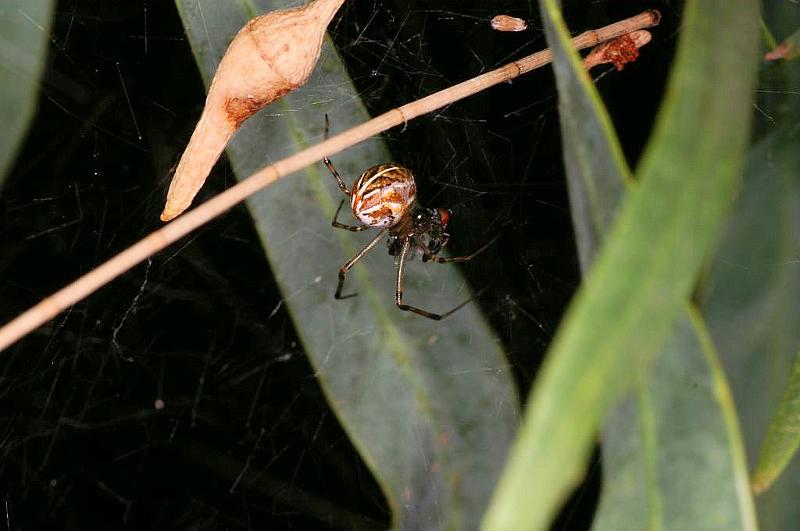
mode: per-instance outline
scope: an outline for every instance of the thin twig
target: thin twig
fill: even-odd
[[[162,227],[34,306],[0,328],[0,352],[36,328],[130,269],[279,179],[321,160],[326,155],[331,156],[398,125],[536,69],[552,62],[552,54],[548,48],[415,101],[393,109],[368,121],[266,167]],[[649,10],[635,16],[598,29],[583,32],[571,40],[576,49],[584,49],[631,32],[657,25],[660,19],[659,11]]]

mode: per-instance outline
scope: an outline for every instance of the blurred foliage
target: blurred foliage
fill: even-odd
[[[619,408],[608,429],[603,506],[597,523],[598,529],[657,528],[756,528],[753,504],[748,487],[743,447],[731,396],[712,341],[697,310],[686,310],[686,302],[702,269],[704,257],[711,251],[741,176],[749,120],[752,83],[756,66],[757,4],[751,1],[711,5],[689,1],[685,6],[680,46],[660,118],[636,175],[636,182],[615,209],[621,189],[630,179],[608,119],[568,43],[569,36],[555,1],[544,1],[541,8],[556,65],[565,156],[578,244],[587,277],[558,333],[529,402],[526,418],[486,520],[488,529],[543,529],[581,473],[596,427],[607,410],[627,389],[635,388],[637,396]],[[682,309],[690,318],[679,318],[675,339],[666,342]],[[603,247],[596,249],[606,225],[610,225]],[[695,120],[702,114],[704,127],[698,130]],[[595,251],[599,256],[590,268]]]
[[[800,356],[798,356],[791,374],[791,379],[767,433],[753,478],[753,488],[756,493],[760,493],[769,488],[784,470],[800,447]]]
[[[3,125],[3,139],[0,143],[0,183],[13,162],[18,149],[27,131],[29,122],[33,116],[39,93],[40,77],[45,67],[47,47],[53,8],[53,0],[4,0],[0,7],[0,88],[0,121]]]
[[[795,457],[792,461],[793,444],[774,444],[776,435],[785,430],[796,430],[798,422],[790,404],[778,405],[792,385],[790,381],[800,344],[800,269],[797,265],[800,245],[800,160],[798,119],[800,107],[797,91],[800,86],[800,61],[760,61],[759,83],[755,94],[753,139],[741,188],[730,221],[720,242],[701,292],[702,308],[730,381],[739,414],[751,471],[761,461],[755,480],[760,483],[766,468],[778,463],[787,465],[779,478],[775,467],[770,474],[775,483],[755,499],[760,528],[767,530],[795,529],[800,521],[800,507],[796,502],[800,481],[800,461]],[[762,2],[763,23],[779,43],[800,28],[800,11],[792,1]],[[774,43],[766,39],[761,44],[761,54],[768,52]]]

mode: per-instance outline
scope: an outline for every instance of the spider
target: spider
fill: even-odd
[[[439,263],[464,262],[471,260],[491,245],[496,237],[468,256],[442,257],[436,255],[448,244],[449,237],[446,228],[452,213],[448,208],[424,208],[416,203],[416,185],[412,171],[399,164],[392,163],[376,165],[365,170],[349,190],[327,156],[322,160],[335,179],[341,191],[350,198],[351,211],[359,224],[355,225],[340,224],[338,217],[346,199],[341,201],[332,220],[332,227],[358,232],[374,228],[380,229],[377,235],[363,248],[340,268],[335,296],[339,300],[354,297],[356,293],[342,295],[346,273],[388,234],[388,246],[389,254],[396,257],[397,270],[395,300],[397,307],[434,320],[440,320],[452,314],[472,300],[465,301],[443,314],[437,314],[406,304],[403,295],[403,283],[406,260],[416,255],[421,257],[424,262],[431,261]],[[325,115],[325,139],[328,139],[329,121]]]

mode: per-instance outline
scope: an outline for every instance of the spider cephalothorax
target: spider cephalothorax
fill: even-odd
[[[346,273],[388,234],[389,254],[397,257],[396,303],[399,308],[436,320],[442,319],[462,307],[466,302],[442,314],[436,314],[405,304],[403,297],[403,279],[405,262],[416,254],[424,261],[434,261],[439,263],[468,261],[488,247],[492,242],[485,245],[471,255],[445,258],[436,255],[448,244],[449,234],[445,231],[452,213],[446,208],[424,208],[416,205],[416,183],[412,171],[402,165],[393,163],[374,166],[363,172],[349,190],[330,160],[325,156],[324,162],[343,193],[350,197],[351,210],[359,225],[342,224],[337,219],[345,200],[340,203],[332,222],[335,227],[357,232],[373,228],[380,229],[379,233],[360,251],[340,268],[335,298],[340,299],[351,297],[355,294],[341,295]],[[327,138],[328,124],[326,115],[325,133]]]
[[[409,255],[409,259],[416,255],[421,257],[424,262],[431,258],[422,251],[427,250],[433,256],[445,247],[449,239],[449,234],[446,233],[446,227],[452,214],[448,209],[440,208],[433,209],[413,206],[407,216],[398,223],[390,228],[387,242],[389,249],[389,255],[398,256],[402,249],[403,241],[406,236],[412,236],[416,253]]]

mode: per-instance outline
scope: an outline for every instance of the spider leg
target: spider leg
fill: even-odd
[[[427,318],[434,320],[442,320],[463,307],[474,299],[474,297],[465,301],[448,311],[441,314],[437,314],[406,304],[403,297],[403,288],[404,268],[407,254],[410,249],[412,241],[412,237],[405,237],[402,249],[398,261],[396,291],[396,304],[399,309],[412,312]]]
[[[335,294],[335,299],[344,299],[352,297],[356,295],[355,293],[344,295],[341,294],[345,279],[346,273],[364,256],[381,241],[387,229],[386,227],[377,234],[375,238],[371,241],[352,258],[341,267],[339,271],[339,278],[337,288]]]
[[[466,262],[471,260],[483,252],[495,242],[499,236],[499,234],[493,237],[492,239],[477,250],[468,255],[453,257],[440,257],[434,254],[424,245],[418,243],[422,248],[424,252],[423,259],[433,261],[439,263],[462,262]]]
[[[338,216],[343,205],[346,200],[342,200],[335,214],[334,218],[331,223],[333,227],[338,228],[345,229],[354,232],[358,232],[366,230],[372,227],[367,226],[360,226],[348,225],[338,222]]]
[[[338,185],[343,193],[349,196],[350,192],[344,183],[338,172],[333,165],[330,159],[326,155],[323,159],[324,163],[330,172],[336,180]],[[325,116],[324,140],[327,140],[329,135],[329,121],[328,116],[326,113]]]

